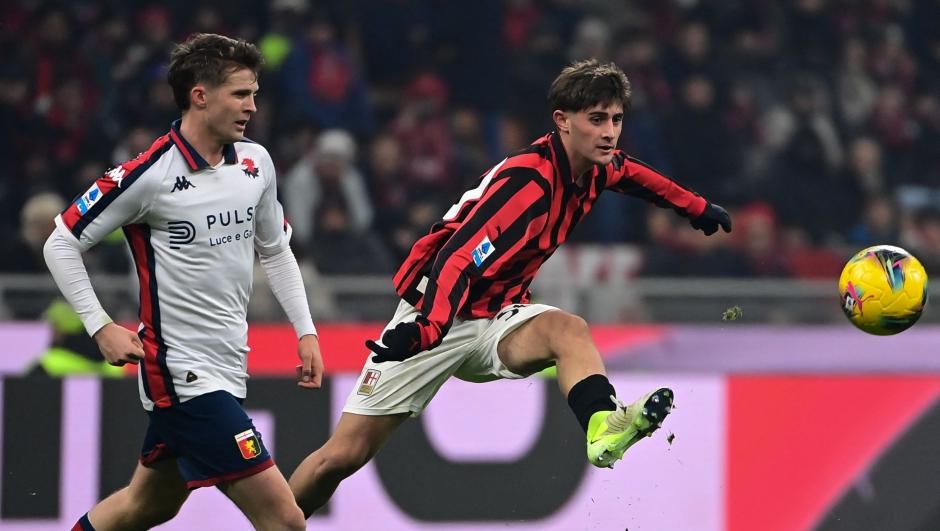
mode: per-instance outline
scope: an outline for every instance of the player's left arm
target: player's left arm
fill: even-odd
[[[298,264],[289,246],[291,229],[284,216],[283,209],[277,198],[274,164],[265,164],[263,177],[268,180],[255,211],[254,224],[254,246],[272,291],[292,324],[298,337],[298,356],[301,362],[297,369],[298,385],[305,388],[320,388],[324,369],[316,328],[312,319],[302,278]]]
[[[621,193],[638,197],[663,208],[671,208],[680,215],[689,219],[693,228],[701,230],[707,235],[715,233],[720,226],[725,232],[730,232],[732,227],[730,215],[720,206],[710,202],[692,190],[667,177],[648,165],[618,150],[606,168],[608,177],[607,188]]]

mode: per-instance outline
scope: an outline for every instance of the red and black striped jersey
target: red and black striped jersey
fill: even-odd
[[[476,187],[464,193],[427,235],[418,240],[393,279],[397,293],[446,333],[454,318],[489,318],[506,305],[529,302],[529,286],[539,268],[569,236],[577,224],[590,210],[602,191],[606,189],[642,198],[661,207],[672,208],[685,217],[696,218],[705,210],[706,200],[618,149],[607,166],[597,165],[579,179],[574,179],[568,159],[560,138],[555,132],[540,138],[527,148],[508,157],[487,172]]]

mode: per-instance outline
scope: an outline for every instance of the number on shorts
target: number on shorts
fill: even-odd
[[[517,314],[524,305],[520,304],[516,304],[506,308],[499,313],[496,318],[498,320],[504,317],[507,321]]]

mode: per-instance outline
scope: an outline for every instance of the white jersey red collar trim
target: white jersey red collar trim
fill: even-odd
[[[195,172],[210,167],[208,163],[182,135],[180,129],[181,119],[177,119],[171,125],[169,136],[174,145],[179,149],[187,163],[191,171]],[[223,156],[225,164],[234,164],[238,163],[238,159],[236,151],[233,144],[225,144],[223,147]]]

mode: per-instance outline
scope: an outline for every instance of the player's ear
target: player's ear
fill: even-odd
[[[552,118],[556,128],[560,132],[566,133],[570,132],[570,126],[568,113],[557,109],[552,112]]]
[[[207,104],[207,91],[205,86],[197,83],[190,91],[191,106],[197,108],[204,109]]]

